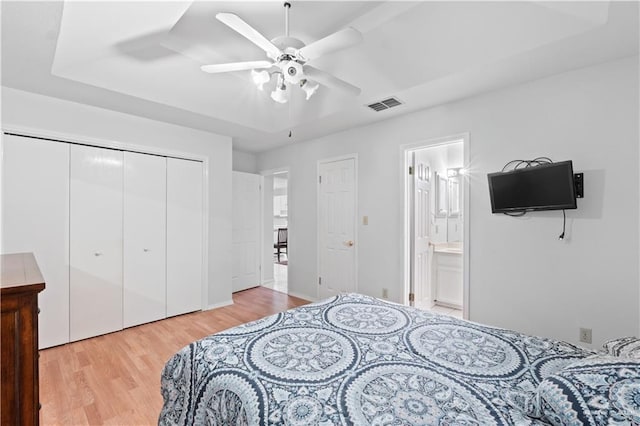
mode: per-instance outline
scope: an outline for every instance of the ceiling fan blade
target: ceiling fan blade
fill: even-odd
[[[269,57],[275,60],[282,54],[282,51],[256,30],[238,16],[231,13],[219,13],[215,15],[217,19],[231,28],[265,51]]]
[[[333,88],[347,92],[355,96],[357,96],[361,93],[361,89],[334,76],[316,68],[306,65],[304,67],[304,72],[305,76],[320,83],[321,84]]]
[[[252,61],[229,63],[206,65],[201,66],[201,70],[208,73],[219,73],[235,71],[254,69],[269,68],[274,64],[269,61],[264,60],[262,61]]]
[[[328,36],[314,42],[302,48],[298,52],[298,56],[300,56],[306,61],[311,60],[332,52],[352,46],[362,41],[362,34],[356,29],[349,27],[334,33]]]

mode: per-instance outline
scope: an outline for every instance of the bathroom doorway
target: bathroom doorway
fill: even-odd
[[[468,196],[467,163],[466,159],[467,135],[431,141],[405,148],[403,169],[407,175],[404,180],[405,192],[405,303],[424,309],[461,318],[468,318],[468,231],[468,220],[467,216]]]

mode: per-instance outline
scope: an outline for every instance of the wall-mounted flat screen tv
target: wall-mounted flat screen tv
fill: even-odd
[[[502,213],[544,210],[577,209],[572,161],[559,162],[521,168],[505,172],[489,173],[488,178],[492,213]]]

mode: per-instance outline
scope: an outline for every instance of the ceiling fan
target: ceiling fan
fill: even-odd
[[[238,16],[232,13],[219,13],[215,15],[217,19],[249,40],[265,51],[267,56],[271,60],[262,60],[206,65],[201,67],[202,71],[210,73],[219,73],[246,70],[251,70],[253,80],[260,90],[271,80],[272,76],[276,76],[277,80],[275,90],[270,94],[273,100],[280,103],[286,103],[288,99],[287,91],[288,87],[297,85],[305,91],[307,101],[317,90],[320,84],[359,96],[361,89],[330,74],[308,65],[308,62],[329,53],[346,48],[361,42],[362,36],[359,31],[351,27],[343,29],[307,45],[298,39],[289,36],[289,9],[292,5],[285,1],[285,35],[277,37],[270,41]]]

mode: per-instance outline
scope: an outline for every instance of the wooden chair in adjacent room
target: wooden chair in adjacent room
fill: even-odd
[[[277,257],[277,262],[280,263],[280,258],[283,251],[288,257],[287,246],[287,238],[288,234],[287,232],[287,228],[277,228],[277,241],[274,245],[275,253]]]

